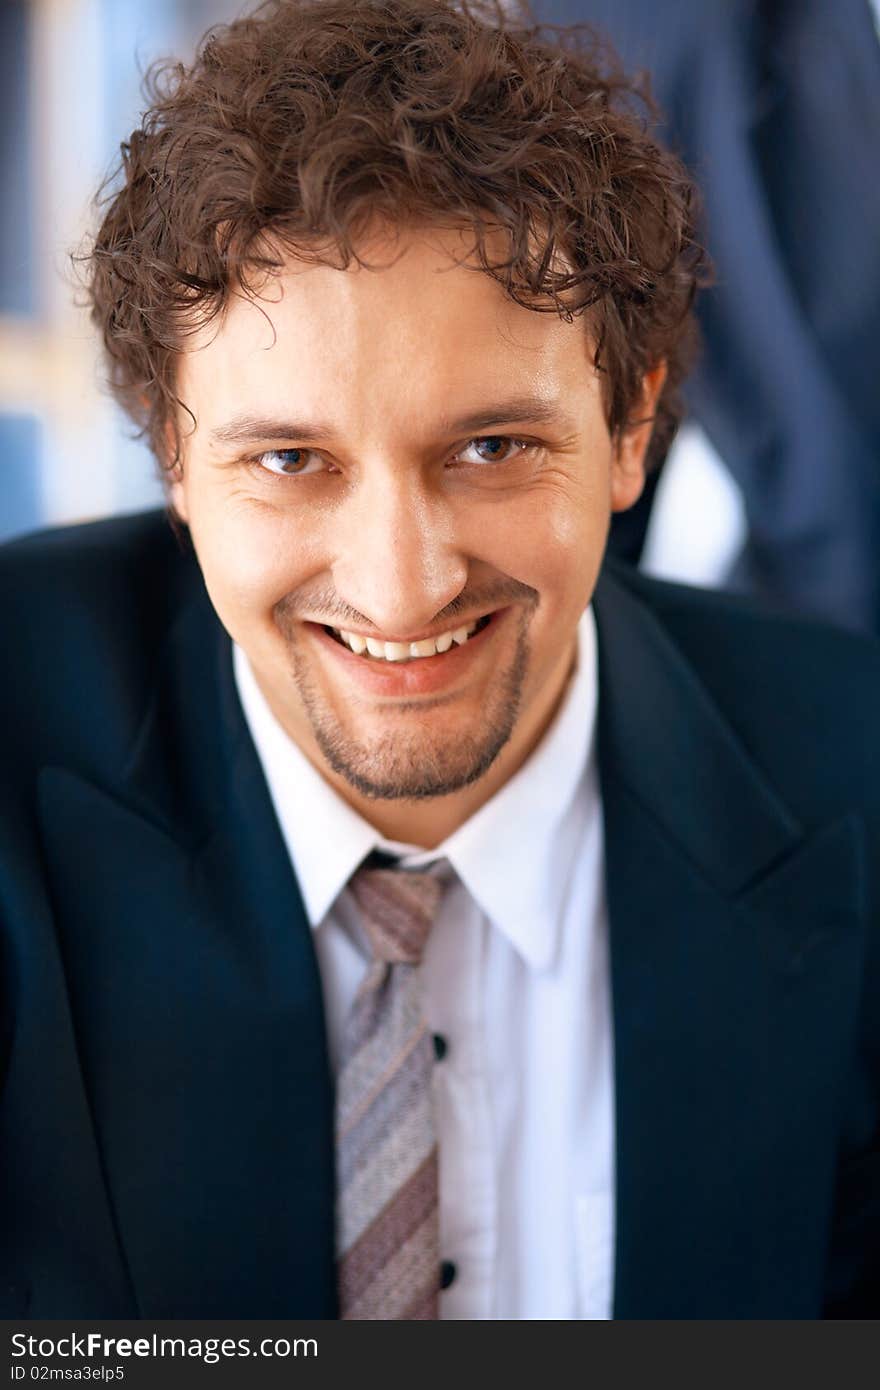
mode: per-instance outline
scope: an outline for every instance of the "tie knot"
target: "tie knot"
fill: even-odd
[[[375,957],[389,963],[419,964],[440,899],[442,888],[441,879],[429,873],[404,871],[397,869],[361,869],[353,877],[350,885]]]

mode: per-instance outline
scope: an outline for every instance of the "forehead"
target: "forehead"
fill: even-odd
[[[233,294],[219,322],[189,340],[181,364],[181,395],[206,410],[220,404],[245,403],[249,409],[272,410],[292,399],[304,407],[367,415],[411,408],[423,415],[450,400],[523,391],[555,397],[578,382],[583,386],[594,374],[583,320],[565,321],[556,312],[533,310],[513,302],[498,283],[475,264],[467,234],[454,230],[425,229],[375,239],[362,250],[367,265],[354,263],[346,269],[284,257],[282,269],[265,280],[255,296]]]

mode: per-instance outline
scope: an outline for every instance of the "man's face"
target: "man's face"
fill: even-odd
[[[195,341],[180,361],[179,395],[196,417],[172,500],[188,523],[212,602],[227,630],[244,651],[277,718],[318,767],[356,804],[452,798],[471,786],[480,800],[520,765],[552,717],[573,663],[577,623],[594,589],[612,508],[629,504],[639,492],[646,430],[616,450],[609,436],[584,324],[515,305],[489,276],[460,261],[468,242],[457,232],[424,230],[369,249],[374,268],[341,270],[291,261],[257,301],[235,296],[220,323]]]

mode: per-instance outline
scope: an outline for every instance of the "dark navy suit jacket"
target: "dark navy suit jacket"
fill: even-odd
[[[751,537],[734,582],[797,609],[824,614],[846,625],[880,633],[880,180],[877,173],[877,133],[880,128],[880,45],[867,0],[536,0],[537,14],[558,23],[590,21],[613,40],[629,69],[647,69],[667,119],[660,132],[696,174],[705,202],[705,242],[716,264],[717,283],[699,299],[704,354],[689,388],[690,407],[743,491]],[[624,536],[633,520],[625,514],[619,519]]]
[[[0,1156],[0,1317],[334,1317],[332,1092],[319,974],[303,904],[234,688],[229,640],[212,611],[195,560],[157,513],[38,535],[0,550],[0,616],[6,665],[0,700],[0,914],[2,953]],[[880,648],[814,624],[768,618],[744,603],[605,570],[595,598],[600,654],[599,755],[606,838],[615,1065],[617,1171],[614,1312],[618,1318],[876,1316],[880,1311],[880,1036],[878,850],[880,843]],[[528,853],[513,825],[499,856]]]

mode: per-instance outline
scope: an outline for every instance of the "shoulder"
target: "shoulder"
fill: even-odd
[[[42,598],[58,599],[58,585],[68,586],[72,599],[94,597],[102,605],[113,596],[106,583],[111,580],[129,588],[139,582],[150,582],[155,574],[174,569],[190,550],[187,542],[177,537],[164,511],[153,510],[99,521],[45,529],[0,545],[0,582],[4,597],[4,608],[19,595],[26,594],[29,603]]]
[[[18,650],[43,643],[50,638],[66,647],[70,638],[101,637],[115,641],[137,634],[140,645],[157,628],[161,628],[193,579],[196,567],[188,537],[176,534],[163,511],[150,511],[107,520],[40,531],[0,546],[0,619],[6,640]]]
[[[122,747],[139,713],[175,615],[202,581],[187,537],[177,537],[163,511],[154,511],[98,522],[42,531],[0,546],[0,631],[10,675],[0,688],[0,706],[13,757],[32,749],[49,759],[57,749],[82,741],[89,724],[102,729],[101,743],[112,748],[117,737]]]
[[[787,686],[793,686],[800,675],[805,680],[804,688],[815,696],[826,688],[839,699],[845,691],[855,698],[868,693],[863,682],[880,680],[880,641],[816,619],[788,613],[739,595],[653,579],[630,570],[617,562],[609,562],[608,575],[645,603],[685,652],[701,666],[705,678],[711,682],[715,674],[727,676],[733,671],[743,674],[744,659],[751,674],[764,673],[771,680],[775,670]]]
[[[648,609],[744,745],[806,822],[859,807],[880,818],[880,667],[880,642],[819,621],[786,615],[742,597],[650,579],[613,562],[606,566],[607,579],[621,586]]]

